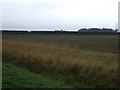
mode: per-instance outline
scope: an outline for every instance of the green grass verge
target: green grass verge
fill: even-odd
[[[7,64],[3,64],[3,88],[70,88],[70,86],[64,84],[64,82],[60,81],[51,80],[51,79],[45,76],[31,72],[28,70],[24,68],[13,66],[15,65]]]

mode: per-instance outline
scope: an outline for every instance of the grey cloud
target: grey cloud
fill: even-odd
[[[55,13],[65,8],[65,3],[61,2],[41,2],[35,3],[37,2],[29,3],[18,3],[12,2],[6,3],[2,3],[2,24],[3,28],[13,28],[20,29],[18,28],[27,29],[36,29],[34,28],[41,29],[71,29],[76,30],[82,27],[90,27],[94,26],[103,27],[110,27],[114,28],[114,21],[116,24],[115,17],[114,15],[111,19],[107,20],[103,18],[100,17],[102,16],[95,16],[97,17],[92,16],[88,17],[84,16],[84,13],[80,12],[82,11],[77,11],[82,13],[80,14],[83,14],[82,18],[81,16],[75,17],[64,16],[58,15]],[[87,16],[89,16],[88,14]]]

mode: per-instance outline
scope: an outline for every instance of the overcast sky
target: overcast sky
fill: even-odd
[[[30,29],[49,30],[61,29],[66,30],[77,30],[81,28],[99,27],[100,28],[111,28],[115,29],[116,28],[116,24],[118,21],[118,1],[120,0],[3,0],[1,1],[2,5],[2,28],[5,29]]]

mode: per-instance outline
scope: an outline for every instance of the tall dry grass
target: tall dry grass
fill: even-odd
[[[72,49],[64,45],[62,46],[52,44],[42,43],[36,43],[26,42],[11,40],[3,40],[3,62],[10,62],[10,63],[26,67],[39,73],[42,72],[48,72],[60,73],[66,75],[70,75],[74,77],[74,78],[82,84],[91,85],[93,84],[98,87],[116,87],[118,78],[117,75],[118,70],[117,57],[119,57],[115,54],[107,53],[103,53],[90,51],[86,51],[74,49]]]

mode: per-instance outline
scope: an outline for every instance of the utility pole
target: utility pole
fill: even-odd
[[[118,28],[118,23],[116,23],[116,31]]]

